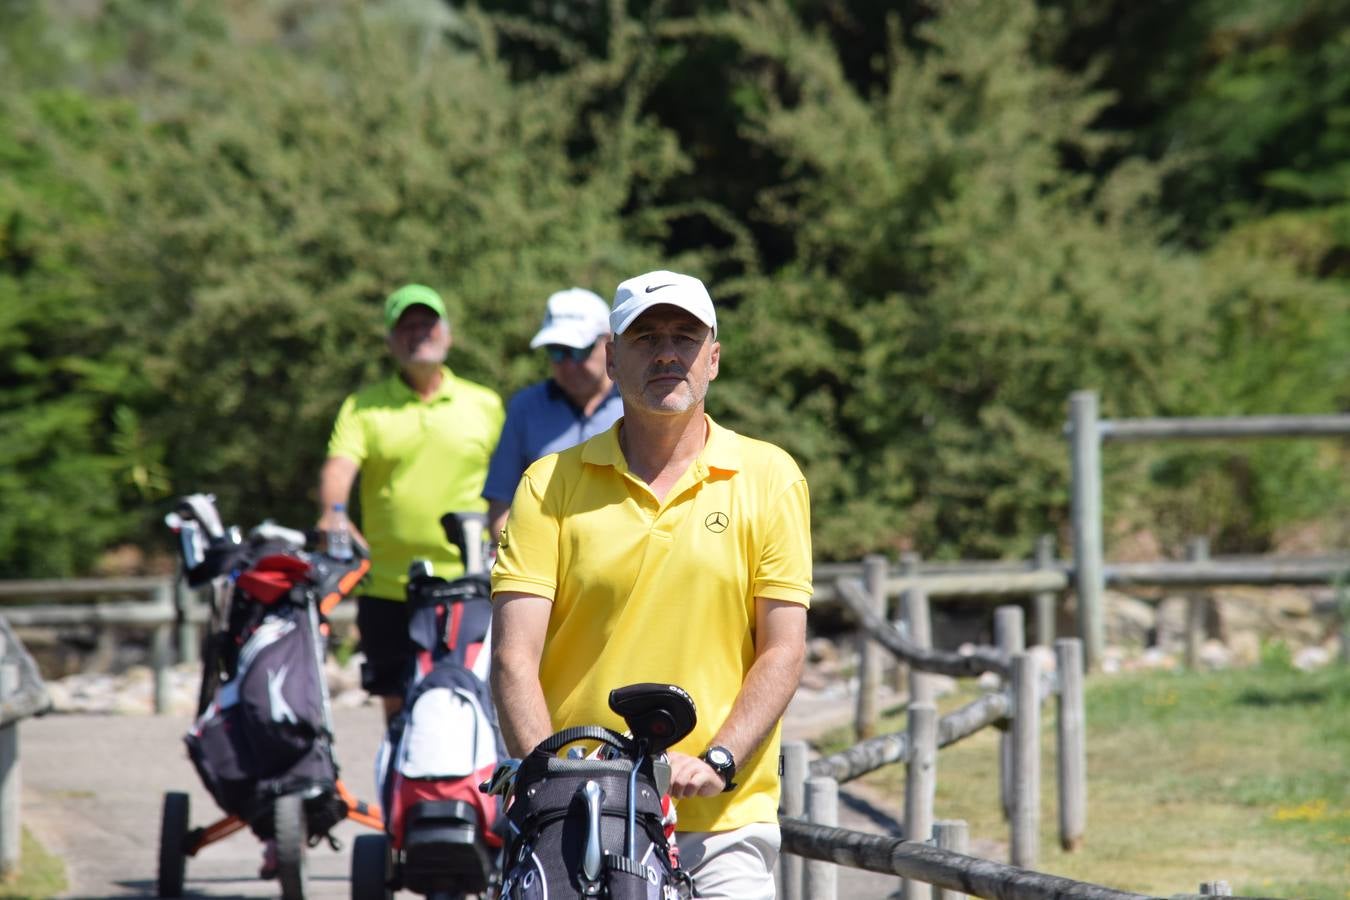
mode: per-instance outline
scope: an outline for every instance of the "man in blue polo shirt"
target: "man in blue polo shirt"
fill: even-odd
[[[548,298],[542,327],[530,342],[531,349],[545,348],[550,363],[551,377],[522,389],[509,399],[501,436],[491,460],[482,496],[488,501],[491,536],[499,536],[523,471],[538,458],[569,448],[605,431],[623,414],[621,395],[607,374],[605,353],[610,337],[608,304],[593,292],[576,287],[554,293]]]

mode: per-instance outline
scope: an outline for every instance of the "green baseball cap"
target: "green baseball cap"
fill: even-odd
[[[448,318],[445,306],[439,294],[431,288],[420,284],[408,284],[394,291],[386,300],[384,314],[387,329],[391,330],[404,312],[412,305],[423,305],[429,307],[442,318]]]

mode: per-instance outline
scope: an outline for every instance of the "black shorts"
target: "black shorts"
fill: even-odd
[[[362,687],[372,694],[380,696],[402,696],[405,691],[414,653],[408,634],[409,613],[407,602],[367,596],[358,596],[357,625],[360,635],[359,647],[366,659],[362,672]]]

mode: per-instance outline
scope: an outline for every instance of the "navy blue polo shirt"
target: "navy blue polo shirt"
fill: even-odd
[[[586,416],[551,378],[531,385],[517,392],[509,400],[499,442],[491,458],[482,494],[485,499],[510,502],[521,477],[528,466],[543,456],[569,448],[609,429],[623,414],[622,400],[616,385],[590,416]]]

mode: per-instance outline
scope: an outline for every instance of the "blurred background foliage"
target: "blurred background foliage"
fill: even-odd
[[[1350,8],[1331,0],[1040,0],[737,0],[733,2],[328,0],[0,0],[0,405],[0,577],[51,576],[92,571],[102,551],[119,544],[165,545],[156,523],[175,493],[214,490],[229,518],[308,523],[327,432],[343,395],[386,369],[379,310],[384,294],[406,280],[436,285],[453,308],[455,370],[507,394],[545,373],[527,346],[551,290],[577,283],[607,295],[624,276],[662,266],[705,277],[719,303],[726,356],[709,408],[725,425],[788,447],[811,481],[818,558],[913,548],[935,557],[1026,555],[1037,533],[1066,527],[1068,462],[1062,431],[1070,391],[1098,389],[1106,417],[1330,412],[1350,410]],[[1171,553],[1191,534],[1209,534],[1216,552],[1269,550],[1300,536],[1314,550],[1349,538],[1350,455],[1343,441],[1108,447],[1108,554],[1146,543]]]

